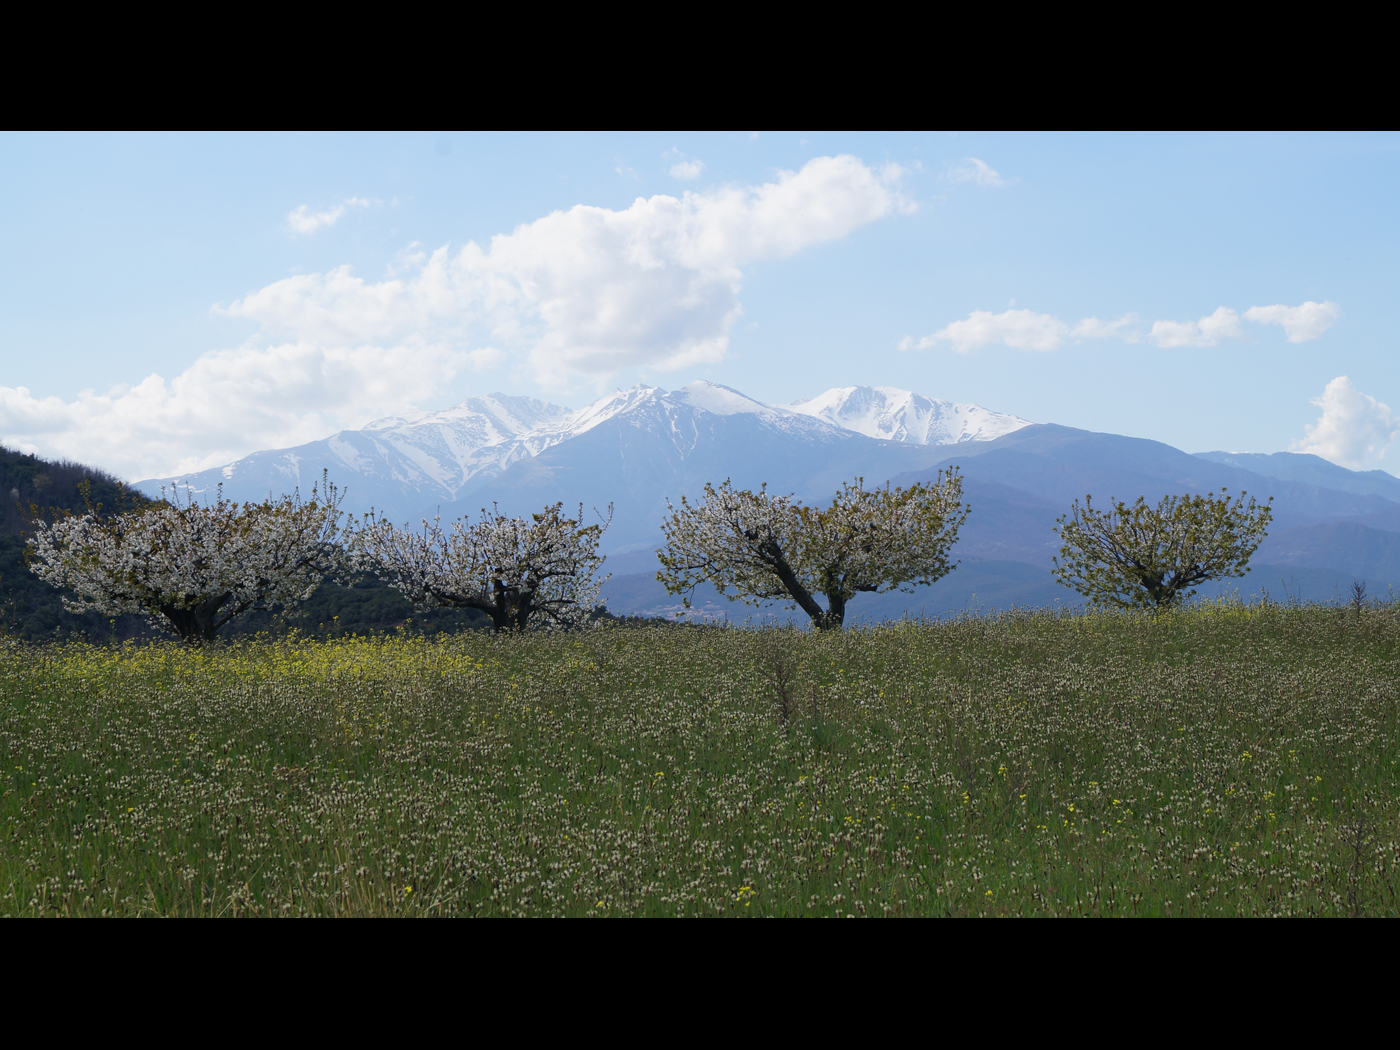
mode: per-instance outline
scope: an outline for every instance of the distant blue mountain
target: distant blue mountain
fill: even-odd
[[[1257,560],[1282,566],[1327,568],[1362,580],[1400,581],[1400,533],[1375,529],[1350,521],[1338,521],[1274,532],[1266,539],[1256,554]]]
[[[1141,495],[1153,504],[1166,494],[1217,492],[1224,487],[1234,494],[1246,492],[1262,501],[1274,496],[1273,531],[1369,515],[1383,517],[1400,511],[1400,503],[1383,497],[1261,475],[1240,467],[1212,462],[1155,441],[1085,431],[1054,425],[1031,425],[994,441],[963,445],[926,469],[894,477],[896,486],[932,479],[938,470],[957,465],[964,478],[973,510],[962,540],[969,555],[993,557],[994,543],[1009,551],[1020,541],[1020,549],[1046,549],[1030,533],[1037,529],[1053,530],[1055,516],[1068,512],[1073,501],[1091,494],[1102,509],[1115,499],[1131,502]],[[1002,515],[977,515],[975,496],[979,488],[995,499],[1006,500],[1013,491],[1020,499],[1014,525]],[[1056,550],[1057,541],[1045,541]]]
[[[1230,453],[1217,451],[1194,454],[1199,458],[1212,462],[1241,468],[1261,475],[1309,484],[1345,492],[1376,495],[1400,503],[1400,478],[1381,470],[1353,471],[1311,454],[1280,452],[1271,454],[1249,453]]]
[[[527,514],[557,502],[591,513],[615,507],[603,547],[613,579],[602,590],[616,613],[670,614],[681,604],[654,581],[667,500],[700,499],[706,482],[794,494],[808,504],[825,504],[842,483],[860,475],[868,486],[932,480],[940,470],[958,467],[970,513],[952,555],[961,563],[949,576],[915,594],[859,595],[847,609],[852,620],[1077,603],[1081,598],[1056,582],[1050,572],[1059,546],[1055,520],[1090,493],[1098,507],[1142,497],[1154,505],[1163,495],[1227,491],[1272,500],[1273,523],[1250,576],[1203,588],[1201,593],[1292,594],[1329,598],[1364,578],[1374,595],[1400,579],[1400,480],[1380,471],[1352,472],[1311,455],[1190,454],[1159,442],[1026,421],[969,407],[906,397],[887,388],[838,390],[798,406],[766,406],[724,387],[699,381],[677,391],[642,386],[616,392],[577,412],[503,394],[467,401],[441,414],[385,421],[298,449],[259,453],[188,481],[203,490],[223,480],[242,499],[308,482],[328,465],[360,510],[372,503],[399,523],[435,515],[472,517],[493,504],[509,515]],[[752,612],[705,589],[694,596],[700,614],[741,619]]]
[[[1273,496],[1274,524],[1247,577],[1210,583],[1199,590],[1203,598],[1234,592],[1245,598],[1267,592],[1279,600],[1301,595],[1313,601],[1344,597],[1353,579],[1366,579],[1372,595],[1384,595],[1393,581],[1400,582],[1400,504],[1370,492],[1325,487],[1305,479],[1322,475],[1346,481],[1353,472],[1304,474],[1302,479],[1281,478],[1187,454],[1163,443],[1050,425],[1031,425],[989,442],[966,443],[947,450],[936,463],[892,477],[896,486],[933,479],[940,469],[958,466],[970,514],[953,553],[961,564],[944,579],[913,594],[858,595],[847,609],[852,622],[910,615],[946,615],[969,611],[1082,604],[1080,596],[1057,582],[1050,571],[1059,546],[1055,520],[1090,493],[1102,508],[1113,498],[1131,501],[1142,495],[1152,504],[1166,494],[1246,491],[1264,501]],[[611,557],[616,580],[604,589],[619,610],[675,613],[680,601],[655,583],[656,560],[649,550]],[[737,603],[729,605],[708,589],[696,594],[695,605],[707,614],[742,618],[753,611]],[[822,498],[818,484],[808,483],[814,499]]]

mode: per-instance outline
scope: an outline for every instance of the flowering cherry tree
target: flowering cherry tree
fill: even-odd
[[[198,645],[213,640],[221,627],[248,611],[293,607],[310,596],[325,577],[339,568],[343,555],[338,543],[341,495],[325,479],[306,502],[297,494],[275,501],[239,504],[218,496],[215,502],[200,504],[187,494],[183,505],[177,496],[141,511],[105,517],[96,511],[40,525],[30,544],[32,570],[47,582],[76,591],[77,597],[63,599],[70,612],[93,610],[109,615],[137,612],[155,627],[173,632],[187,643]]]
[[[560,502],[529,518],[512,518],[482,510],[480,523],[470,524],[459,517],[447,533],[438,519],[423,521],[421,531],[399,528],[370,514],[351,542],[357,566],[374,572],[408,597],[420,611],[442,606],[475,609],[488,614],[496,632],[527,629],[533,616],[537,626],[566,626],[584,622],[597,606],[601,580],[595,576],[604,559],[597,554],[598,543],[611,518],[601,524],[582,526],[582,505],[576,519],[566,518]]]
[[[807,508],[789,496],[771,496],[765,491],[734,490],[728,480],[717,489],[707,483],[704,500],[692,506],[684,497],[663,525],[666,543],[657,577],[673,593],[691,592],[700,583],[709,582],[730,599],[756,604],[775,599],[801,608],[818,630],[841,628],[847,603],[856,593],[906,590],[936,581],[954,568],[947,557],[968,510],[961,506],[961,480],[955,469],[939,473],[933,483],[913,485],[906,489],[864,489],[861,477],[843,486],[827,509]],[[825,596],[828,606],[823,610],[816,597]]]
[[[1132,506],[1116,500],[1106,512],[1094,509],[1089,495],[1082,508],[1076,499],[1069,514],[1057,518],[1057,531],[1063,542],[1053,570],[1060,582],[1084,595],[1094,604],[1127,608],[1165,609],[1194,596],[1196,586],[1209,580],[1245,576],[1249,559],[1264,539],[1272,518],[1271,497],[1261,506],[1252,496],[1246,505],[1243,492],[1231,502],[1224,488],[1220,494],[1165,496],[1154,509],[1140,496]]]

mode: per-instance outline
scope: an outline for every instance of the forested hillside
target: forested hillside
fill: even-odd
[[[32,640],[79,636],[88,638],[133,637],[149,633],[135,616],[121,617],[115,622],[94,613],[76,615],[63,610],[60,593],[29,571],[24,554],[25,543],[36,523],[70,513],[82,514],[90,508],[106,513],[138,509],[152,501],[101,470],[68,461],[49,461],[0,446],[0,629]]]
[[[62,593],[33,575],[25,560],[25,544],[36,523],[69,513],[80,514],[92,509],[107,514],[140,509],[153,501],[101,470],[68,461],[56,462],[0,447],[0,608],[0,631],[34,642],[78,637],[91,641],[163,637],[133,614],[111,619],[95,613],[72,614],[62,607]],[[277,636],[293,630],[324,637],[395,630],[402,627],[431,634],[486,624],[483,615],[469,610],[438,610],[418,615],[400,594],[370,576],[349,581],[323,584],[296,616],[285,617],[275,612],[254,613],[231,624],[222,635],[234,637],[265,631]]]

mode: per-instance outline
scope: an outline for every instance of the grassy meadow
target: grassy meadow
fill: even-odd
[[[253,640],[197,651],[170,645],[46,646],[0,641],[0,915],[45,915],[667,915],[730,916],[1043,915],[1396,915],[1400,833],[1400,626],[1391,610],[1221,603],[1160,616],[1032,613],[850,630],[840,634],[706,627],[607,627],[571,634]]]

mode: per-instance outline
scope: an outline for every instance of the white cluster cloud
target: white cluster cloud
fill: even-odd
[[[1193,322],[1156,321],[1147,337],[1161,348],[1192,347],[1208,347],[1217,345],[1224,338],[1242,339],[1244,335],[1237,312],[1223,306],[1210,315]]]
[[[351,197],[342,203],[320,212],[311,212],[306,204],[301,205],[287,214],[286,219],[289,228],[296,234],[309,235],[324,227],[330,227],[344,215],[348,207],[368,207],[371,203],[368,199]]]
[[[1301,343],[1316,338],[1335,323],[1340,315],[1339,305],[1328,300],[1322,303],[1308,301],[1294,308],[1279,304],[1263,307],[1252,307],[1243,314],[1247,320],[1263,324],[1278,324],[1283,326],[1288,342]]]
[[[1194,322],[1155,321],[1145,336],[1137,327],[1141,318],[1131,312],[1111,321],[1088,317],[1071,326],[1053,315],[1037,313],[1026,309],[1012,309],[996,315],[988,311],[974,311],[967,317],[920,339],[906,337],[898,343],[899,350],[926,349],[947,341],[958,353],[968,353],[985,345],[998,344],[1030,351],[1053,351],[1072,340],[1115,337],[1131,344],[1147,339],[1162,348],[1211,347],[1226,339],[1245,339],[1239,312],[1223,306]],[[1258,323],[1282,325],[1290,342],[1299,343],[1319,337],[1340,315],[1340,308],[1333,302],[1307,302],[1295,307],[1281,305],[1249,308],[1242,317]]]
[[[951,182],[969,182],[986,187],[999,187],[1007,184],[1008,180],[982,160],[974,157],[966,157],[963,162],[949,171],[948,177]]]
[[[1322,395],[1309,402],[1323,410],[1319,419],[1305,428],[1305,437],[1290,444],[1290,451],[1314,454],[1340,465],[1356,469],[1380,459],[1400,429],[1400,422],[1387,405],[1355,388],[1347,376],[1338,376],[1328,383]]]
[[[497,367],[517,355],[547,384],[580,375],[598,380],[621,368],[675,369],[724,357],[730,328],[742,313],[738,297],[744,266],[836,239],[892,213],[913,209],[900,193],[900,167],[872,169],[853,156],[819,157],[764,184],[640,199],[623,211],[581,205],[550,214],[481,245],[427,252],[415,243],[404,248],[382,280],[368,281],[343,268],[280,280],[214,311],[258,323],[263,333],[241,347],[205,354],[171,381],[158,375],[102,393],[84,392],[74,401],[34,396],[26,387],[0,388],[0,441],[13,448],[93,462],[133,480],[218,466],[255,449],[291,446],[440,400],[442,388],[461,369]],[[287,216],[289,230],[306,235],[333,224],[350,208],[372,203],[354,198],[318,213],[302,205]]]
[[[154,373],[135,386],[121,385],[101,395],[87,390],[68,403],[56,397],[36,398],[27,388],[0,387],[0,444],[50,456],[93,462],[131,480],[196,471],[228,462],[256,448],[285,447],[320,439],[338,429],[361,426],[374,418],[408,411],[463,368],[489,363],[493,350],[468,353],[437,346],[326,348],[301,342],[267,347],[252,345],[205,354],[170,383]]]
[[[894,212],[910,209],[898,189],[903,170],[893,164],[875,171],[851,155],[818,158],[763,185],[640,198],[623,211],[577,204],[493,238],[485,249],[472,242],[452,254],[445,246],[429,254],[414,273],[373,283],[352,275],[349,267],[281,280],[221,309],[224,314],[252,319],[276,336],[323,345],[355,345],[400,339],[410,333],[459,346],[480,331],[494,344],[523,347],[540,382],[563,383],[570,375],[603,376],[628,366],[668,370],[721,360],[728,349],[728,332],[741,312],[738,298],[743,266],[761,259],[788,256],[808,246],[836,239]]]
[[[1027,350],[1044,351],[1058,349],[1064,342],[1068,327],[1056,317],[1023,309],[1012,309],[999,314],[975,310],[967,319],[954,322],[936,332],[917,341],[907,337],[899,343],[899,350],[930,348],[940,341],[951,342],[953,350],[964,354],[985,345],[996,343]]]

